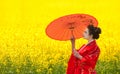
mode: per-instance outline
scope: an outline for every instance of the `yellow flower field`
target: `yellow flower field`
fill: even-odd
[[[77,0],[59,0],[61,1],[53,0],[48,0],[44,1],[38,0],[4,0],[0,2],[0,10],[1,8],[0,15],[0,74],[65,74],[65,73],[67,66],[67,62],[70,56],[71,52],[71,46],[70,41],[60,41],[54,40],[50,38],[46,35],[45,30],[48,24],[55,19],[61,16],[78,13],[83,13],[92,15],[97,18],[99,27],[102,29],[102,34],[100,35],[100,39],[96,40],[101,50],[101,52],[96,68],[98,74],[120,74],[120,43],[120,34],[119,36],[120,30],[119,31],[120,26],[119,21],[120,14],[119,0],[110,1],[108,0]],[[83,44],[87,42],[87,41],[81,38],[76,41],[76,48],[78,48]]]

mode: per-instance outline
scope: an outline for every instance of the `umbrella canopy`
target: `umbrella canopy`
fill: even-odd
[[[92,16],[87,14],[70,14],[72,15],[67,15],[56,19],[49,24],[46,29],[46,33],[50,38],[63,41],[70,40],[73,35],[75,39],[81,38],[85,29],[87,26],[92,24],[92,26],[93,24],[96,28],[98,24],[98,22],[95,17]]]

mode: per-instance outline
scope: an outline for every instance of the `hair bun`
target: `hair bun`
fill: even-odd
[[[93,35],[93,39],[98,39],[99,38],[99,34],[101,34],[101,29],[99,27],[95,27],[92,25],[88,25],[88,27],[87,27],[89,31],[89,35]]]
[[[95,27],[95,33],[100,34],[101,34],[101,29],[99,27]]]

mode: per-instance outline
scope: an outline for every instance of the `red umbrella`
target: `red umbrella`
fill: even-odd
[[[48,25],[46,29],[46,33],[50,38],[63,41],[67,40],[71,40],[70,39],[73,35],[75,38],[76,39],[81,38],[83,33],[83,32],[87,26],[91,24],[95,26],[95,28],[98,24],[98,22],[95,17],[92,16],[87,14],[70,14],[72,15],[67,15],[54,20],[55,21],[53,21]]]

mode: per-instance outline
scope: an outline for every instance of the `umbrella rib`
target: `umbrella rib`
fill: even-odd
[[[60,34],[59,33],[59,32],[54,30],[50,30],[48,31],[52,32],[52,38],[54,38],[56,39],[56,35]],[[50,36],[51,36],[51,35],[50,34]],[[55,37],[53,37],[53,36],[54,36]]]
[[[76,38],[78,35],[83,35],[80,33],[84,31],[78,27],[82,27],[82,26],[79,26],[74,30],[74,34]],[[79,30],[81,30],[79,31]],[[80,31],[82,31],[80,32]]]
[[[64,29],[62,34],[61,35],[61,39],[64,39],[65,31],[67,30]]]
[[[68,32],[70,31],[64,30],[63,38],[66,39],[65,36],[66,38],[68,34],[69,36]]]
[[[75,39],[78,35],[79,30],[76,28],[73,33],[75,37]],[[80,34],[80,33],[79,32],[79,34]]]
[[[61,32],[62,31],[58,31],[56,34],[55,38],[60,39],[60,35],[62,34],[60,34]]]

